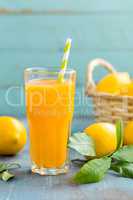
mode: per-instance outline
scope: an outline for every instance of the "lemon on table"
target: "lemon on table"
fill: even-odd
[[[115,94],[119,94],[122,92],[120,91],[125,91],[129,83],[131,83],[131,81],[128,73],[126,72],[120,72],[116,73],[111,73],[107,75],[100,80],[97,85],[96,88],[97,91],[100,92]]]
[[[110,123],[102,122],[104,123],[95,123],[91,125],[86,128],[85,128],[84,132],[88,134],[88,135],[92,137],[95,143],[96,153],[97,157],[100,157],[108,154],[114,152],[117,146],[117,144],[116,129],[115,125],[114,125]]]
[[[124,134],[124,145],[128,145],[133,144],[133,121],[129,121],[125,127]]]
[[[0,117],[0,155],[13,155],[19,152],[24,146],[26,142],[26,130],[22,123],[18,120],[12,117],[5,116],[1,116],[3,117]]]

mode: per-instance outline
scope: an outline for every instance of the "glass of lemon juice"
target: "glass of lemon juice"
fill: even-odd
[[[28,121],[30,136],[30,153],[32,164],[32,172],[41,174],[42,175],[56,175],[62,173],[67,173],[69,165],[68,160],[68,151],[67,146],[68,140],[71,130],[71,124],[73,115],[74,107],[75,84],[76,76],[76,72],[71,69],[67,70],[64,60],[60,71],[60,67],[29,68],[25,70],[25,83],[26,105],[27,117]],[[62,59],[66,59],[68,55],[68,50],[70,46],[68,46],[67,53],[66,57]]]

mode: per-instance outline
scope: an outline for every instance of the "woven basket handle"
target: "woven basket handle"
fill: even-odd
[[[116,73],[116,71],[112,65],[110,63],[103,59],[99,58],[93,60],[88,64],[87,69],[87,75],[86,90],[86,94],[92,93],[91,94],[95,92],[96,85],[93,79],[93,72],[98,65],[99,67],[99,65],[103,67],[108,70],[108,71],[112,73]]]

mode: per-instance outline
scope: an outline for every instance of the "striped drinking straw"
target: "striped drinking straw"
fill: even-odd
[[[61,71],[60,71],[58,76],[58,80],[62,82],[63,80],[64,82],[64,75],[68,64],[68,60],[70,52],[71,44],[72,39],[68,38],[66,41],[66,43],[64,49],[64,54],[62,60],[61,67]]]

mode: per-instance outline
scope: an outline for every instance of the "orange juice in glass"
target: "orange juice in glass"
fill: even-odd
[[[59,72],[58,68],[54,67],[55,68],[30,68],[25,70],[25,83],[26,105],[26,109],[29,128],[30,136],[30,153],[32,164],[32,172],[41,174],[42,175],[56,175],[62,173],[66,173],[69,167],[68,156],[68,152],[67,145],[69,136],[71,132],[71,124],[73,115],[74,107],[75,83],[76,78],[76,74],[74,70],[66,70],[64,76],[63,81],[58,80]]]

